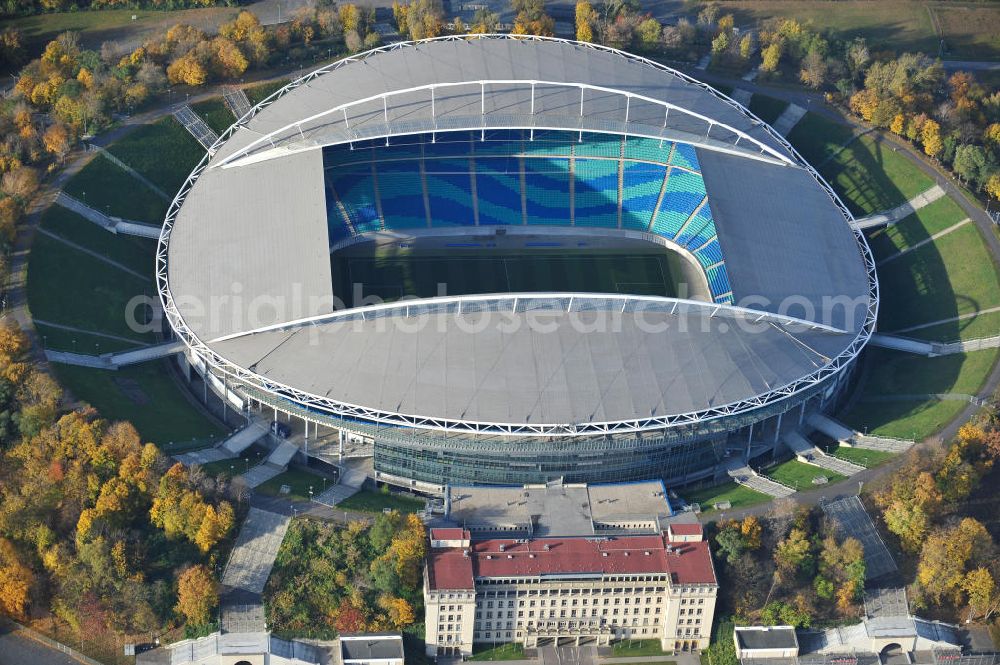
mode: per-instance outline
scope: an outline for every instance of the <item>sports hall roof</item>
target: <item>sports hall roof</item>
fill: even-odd
[[[833,297],[866,298],[869,284],[862,253],[843,213],[782,144],[731,100],[677,74],[614,51],[562,41],[487,39],[430,41],[378,52],[302,83],[243,123],[217,151],[180,200],[160,256],[160,284],[171,325],[202,354],[246,368],[269,386],[280,384],[336,407],[453,421],[572,424],[645,418],[712,409],[779,389],[815,372],[854,344],[866,321],[864,306],[847,315],[824,316],[822,300]],[[312,146],[348,139],[331,117],[296,131],[298,144],[280,132],[267,140],[284,149],[257,161],[219,166],[261,138],[295,121],[359,98],[435,82],[475,81],[489,79],[557,80],[623,90],[679,105],[745,133],[793,163],[756,160],[760,152],[714,128],[712,136],[728,148],[702,142],[698,150],[708,196],[736,300],[756,295],[761,312],[785,312],[787,296],[797,296],[806,305],[786,313],[842,331],[775,324],[753,334],[717,318],[683,332],[679,315],[652,314],[667,330],[652,335],[627,322],[619,332],[578,334],[556,316],[557,334],[541,335],[521,325],[517,332],[469,334],[452,322],[411,334],[391,325],[379,332],[373,322],[313,321],[306,327],[253,332],[269,326],[327,315],[333,310],[322,151]],[[353,106],[347,118],[355,131],[424,131],[427,119],[478,117],[483,103],[496,122],[527,128],[525,86],[494,86],[444,93],[435,100],[435,116],[427,116],[427,94],[390,96],[375,109]],[[624,118],[625,99],[617,94],[585,96],[586,119],[611,131],[670,132],[674,140],[702,135],[707,124],[671,111],[664,130],[662,107],[631,101],[628,125],[612,118]],[[537,89],[535,118],[579,124],[579,90]]]

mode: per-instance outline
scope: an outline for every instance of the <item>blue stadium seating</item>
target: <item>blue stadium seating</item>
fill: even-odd
[[[352,236],[387,229],[426,228],[429,216],[432,226],[472,226],[477,222],[484,226],[520,224],[612,228],[620,228],[656,233],[691,251],[705,271],[715,301],[732,302],[731,288],[695,149],[690,145],[643,138],[623,138],[599,133],[573,133],[537,130],[532,141],[528,130],[490,130],[486,132],[450,132],[393,139],[387,147],[383,139],[324,149],[329,237],[331,245]],[[663,194],[657,214],[652,218],[662,189]]]
[[[624,143],[624,158],[642,161],[656,162],[662,164],[668,164],[673,143],[669,141],[664,141],[639,137],[628,137]]]
[[[622,200],[622,228],[626,228],[644,231],[648,229],[664,179],[667,169],[661,165],[638,162],[631,162],[625,161],[623,165]]]
[[[576,159],[574,166],[575,189],[574,194],[574,222],[576,226],[587,227],[616,227],[618,206],[618,162],[598,159]]]
[[[385,227],[391,229],[427,228],[427,216],[423,196],[423,190],[417,163],[413,161],[389,161],[376,164],[378,187]]]
[[[568,160],[555,158],[524,158],[524,178],[526,213],[526,223],[536,225],[570,225],[570,213]]]
[[[677,143],[671,157],[671,165],[679,166],[693,171],[700,172],[700,168],[697,157],[696,152],[694,147],[688,144]]]
[[[471,197],[470,159],[434,159],[425,161],[426,186],[433,225],[474,225],[475,220]]]
[[[705,198],[704,184],[700,176],[677,169],[670,169],[668,176],[666,188],[657,216],[653,223],[651,230],[656,233],[670,239],[674,239],[687,221]]]
[[[520,158],[494,158],[476,158],[475,165],[480,225],[514,225],[523,224],[520,175]]]

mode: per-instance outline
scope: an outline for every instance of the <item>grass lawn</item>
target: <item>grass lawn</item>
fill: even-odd
[[[956,59],[997,59],[1000,55],[1000,9],[995,5],[973,5],[962,3],[936,3],[927,6],[934,13],[945,39],[945,47],[946,57]]]
[[[103,418],[114,421],[129,421],[136,427],[144,441],[153,442],[169,453],[179,450],[203,446],[224,436],[225,432],[220,425],[207,417],[190,402],[173,379],[165,360],[108,371],[58,364],[53,365],[59,382],[77,398],[94,406]]]
[[[701,488],[694,490],[680,490],[679,492],[684,499],[690,503],[699,503],[702,513],[708,513],[714,510],[712,506],[717,503],[730,502],[732,509],[745,507],[770,500],[772,497],[745,487],[733,482],[729,482],[706,488]]]
[[[34,240],[28,268],[28,303],[33,316],[46,321],[76,327],[86,331],[106,333],[150,343],[153,339],[152,333],[138,333],[130,329],[126,318],[129,302],[136,295],[157,296],[152,279],[141,280],[134,276],[40,233]]]
[[[873,232],[869,237],[869,242],[876,259],[880,260],[927,239],[931,236],[955,225],[966,218],[964,211],[952,198],[945,196],[908,216],[896,224]]]
[[[939,324],[906,332],[905,336],[913,338],[934,341],[948,342],[958,340],[967,340],[1000,335],[1000,312],[989,312],[957,321]]]
[[[484,645],[474,646],[473,655],[467,660],[472,661],[500,661],[521,660],[525,658],[523,645],[515,643],[507,643],[491,647]]]
[[[220,135],[232,125],[236,119],[225,104],[222,98],[215,98],[196,104],[192,106],[193,110],[215,131]]]
[[[132,132],[108,148],[110,152],[154,183],[170,196],[174,195],[205,153],[200,144],[172,117],[165,117],[151,124],[145,125]],[[162,221],[162,214],[157,221]]]
[[[167,210],[167,202],[141,182],[103,156],[98,154],[76,175],[67,184],[63,189],[69,194],[103,213],[137,221],[161,225]]]
[[[769,124],[773,124],[789,105],[787,101],[757,93],[752,95],[749,106],[749,110],[756,115]]]
[[[60,206],[53,205],[46,210],[41,219],[41,227],[46,230],[128,267],[136,272],[149,274],[152,279],[154,270],[156,240],[124,235],[113,234],[82,217]]]
[[[851,409],[838,415],[838,419],[859,431],[881,436],[919,441],[935,434],[951,422],[968,404],[963,401],[916,400],[906,401],[857,402]]]
[[[837,191],[854,214],[870,214],[893,208],[932,186],[934,182],[911,162],[904,152],[895,150],[890,144],[875,141],[869,134],[856,140],[817,168]]]
[[[1000,305],[1000,287],[995,266],[975,225],[968,224],[879,268],[878,273],[883,296],[879,314],[879,329],[888,332],[923,323],[936,321]]]
[[[137,348],[142,345],[137,342],[128,342],[121,340],[83,332],[67,330],[46,325],[35,320],[34,324],[38,333],[42,338],[44,348],[60,351],[71,351],[99,355],[103,353],[122,351]]]
[[[323,476],[297,467],[293,467],[257,487],[255,491],[268,496],[282,496],[310,500],[309,488],[312,487],[314,494],[318,494],[324,490]],[[283,496],[280,491],[282,485],[289,485],[290,493]]]
[[[998,354],[994,349],[930,358],[884,349],[871,348],[862,361],[868,364],[869,372],[861,397],[850,410],[839,415],[840,420],[860,431],[895,438],[922,440],[938,432],[956,417],[969,403],[963,400],[940,400],[936,398],[922,398],[906,399],[907,395],[955,393],[976,394],[985,381]],[[883,401],[874,398],[893,395],[903,396],[901,400]]]
[[[659,639],[647,639],[645,640],[622,640],[612,643],[612,657],[631,657],[664,655],[665,652],[661,648]]]
[[[751,2],[736,2],[724,0],[720,3],[721,14],[734,12],[737,26],[773,18],[794,18],[803,23],[812,23],[815,28],[831,32],[835,38],[848,39],[860,34],[868,39],[869,44],[877,44],[881,48],[899,50],[918,50],[937,54],[938,43],[925,3],[909,0],[880,0],[874,3],[862,0],[841,0],[832,3],[824,0],[755,0]],[[960,38],[956,43],[956,48],[965,46]]]
[[[802,491],[818,486],[813,483],[813,479],[820,476],[824,476],[832,483],[843,479],[846,477],[831,471],[793,459],[763,471],[770,478],[787,486]]]
[[[870,468],[881,464],[896,456],[896,453],[889,452],[878,450],[865,449],[839,445],[828,450],[828,454],[853,463]]]
[[[929,358],[900,351],[878,348],[869,348],[865,361],[870,368],[863,390],[862,398],[873,396],[934,394],[944,393],[976,394],[986,380],[997,356],[997,351],[992,349]]]
[[[376,491],[362,491],[338,504],[337,508],[342,510],[359,512],[380,513],[386,508],[394,509],[402,513],[415,513],[424,509],[425,501],[401,495]]]
[[[244,88],[244,91],[252,105],[256,105],[290,82],[291,81],[283,79],[276,81],[268,82]]]
[[[815,113],[807,112],[789,133],[788,140],[802,155],[809,162],[815,166],[820,163],[839,148],[853,136],[853,132],[850,126],[829,120]]]

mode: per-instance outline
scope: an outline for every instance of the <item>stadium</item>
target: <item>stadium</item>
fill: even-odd
[[[775,451],[783,436],[842,399],[856,359],[874,331],[879,288],[867,244],[834,192],[779,134],[727,96],[670,68],[614,49],[552,38],[481,35],[399,43],[340,60],[289,84],[250,111],[223,135],[177,194],[163,227],[157,254],[157,280],[164,312],[190,363],[243,405],[308,423],[362,437],[372,442],[376,479],[433,493],[450,484],[525,484],[551,481],[604,482],[657,478],[684,485]]]

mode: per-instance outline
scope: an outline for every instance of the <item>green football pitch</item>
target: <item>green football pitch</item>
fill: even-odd
[[[515,292],[587,292],[666,296],[677,295],[666,253],[565,253],[467,253],[429,254],[412,252],[392,255],[334,255],[332,265],[336,295],[346,303],[358,303],[358,297],[375,297],[390,301],[406,296],[429,297],[440,295],[460,295]]]

